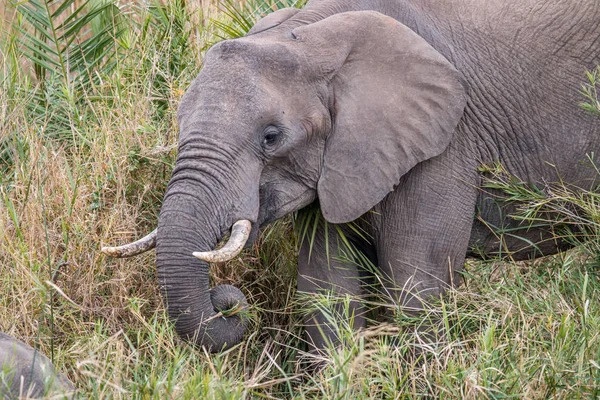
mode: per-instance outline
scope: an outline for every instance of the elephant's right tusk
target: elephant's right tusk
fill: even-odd
[[[132,243],[127,244],[122,246],[114,247],[102,247],[101,250],[106,255],[117,258],[124,258],[133,256],[138,255],[145,252],[150,250],[156,247],[157,231],[156,229],[150,233],[146,236]]]
[[[192,255],[201,260],[208,262],[224,262],[230,260],[240,253],[249,238],[251,230],[251,222],[247,220],[239,220],[232,226],[230,238],[222,249],[205,252],[194,252]]]

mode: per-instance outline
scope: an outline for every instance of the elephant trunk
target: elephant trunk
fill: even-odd
[[[199,196],[195,193],[170,185],[164,200],[159,219],[157,245],[156,251],[159,282],[170,319],[174,322],[177,333],[185,340],[204,347],[211,352],[222,351],[240,342],[246,329],[247,321],[243,314],[248,305],[246,299],[239,289],[229,285],[220,285],[209,289],[209,264],[194,257],[193,252],[210,252],[221,238],[222,213],[205,204],[199,204]],[[207,215],[211,215],[211,221],[207,220]]]

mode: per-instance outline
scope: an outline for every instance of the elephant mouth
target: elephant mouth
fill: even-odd
[[[243,250],[251,235],[252,230],[252,223],[248,220],[239,220],[232,225],[230,238],[221,249],[203,252],[193,252],[192,255],[200,260],[212,263],[229,261],[235,257]],[[143,238],[131,243],[115,247],[102,247],[101,251],[107,255],[116,258],[126,258],[141,254],[150,250],[156,247],[157,235],[156,229]]]
[[[290,201],[276,205],[272,203],[260,208],[257,225],[262,228],[283,217],[293,212],[301,209],[311,204],[316,199],[316,193],[313,191],[306,191]],[[264,202],[260,203],[264,205]]]

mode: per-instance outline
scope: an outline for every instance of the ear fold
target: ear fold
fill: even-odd
[[[447,60],[412,30],[393,19],[376,12],[361,11],[337,14],[315,23],[297,28],[293,31],[294,37],[306,45],[306,52],[316,58],[316,74],[327,80],[334,95],[333,129],[327,139],[323,167],[317,189],[323,215],[329,221],[335,223],[349,222],[361,216],[384,198],[399,182],[400,178],[418,163],[440,154],[445,150],[462,115],[466,100],[465,90],[458,72]]]
[[[301,10],[294,8],[283,8],[272,13],[259,20],[249,31],[246,36],[247,36],[259,33],[277,26],[293,16]]]

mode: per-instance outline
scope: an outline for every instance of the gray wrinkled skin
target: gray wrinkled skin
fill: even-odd
[[[0,399],[7,399],[32,398],[48,397],[52,396],[59,399],[70,398],[75,389],[72,383],[63,375],[58,372],[47,357],[26,344],[0,332]]]
[[[480,166],[500,162],[508,172],[537,187],[560,180],[588,190],[596,185],[597,174],[585,155],[600,152],[600,121],[578,107],[585,70],[600,64],[600,3],[596,0],[503,0],[311,0],[303,10],[280,10],[258,22],[247,37],[218,43],[205,56],[203,69],[187,91],[179,107],[180,142],[178,159],[160,213],[157,243],[157,261],[160,284],[172,319],[180,336],[216,352],[239,343],[246,325],[243,314],[220,315],[218,310],[246,302],[242,293],[228,288],[216,308],[209,287],[209,265],[191,256],[194,251],[210,251],[238,219],[252,221],[254,236],[259,227],[313,203],[320,207],[331,231],[317,230],[310,259],[307,242],[299,250],[298,291],[312,293],[327,290],[359,297],[369,294],[360,279],[364,274],[356,265],[338,260],[327,261],[326,253],[336,254],[337,231],[332,224],[340,224],[350,239],[379,269],[384,292],[406,309],[418,310],[429,296],[437,296],[457,280],[466,257],[511,252],[516,260],[552,254],[567,246],[552,238],[551,227],[530,229],[507,217],[512,208],[494,199],[499,193],[481,190]],[[316,314],[307,319],[307,337],[317,349],[325,345],[316,322],[332,340],[322,315]],[[365,326],[360,301],[354,302],[354,326]],[[352,220],[362,228],[366,240],[344,225]],[[501,245],[494,230],[511,229]]]

